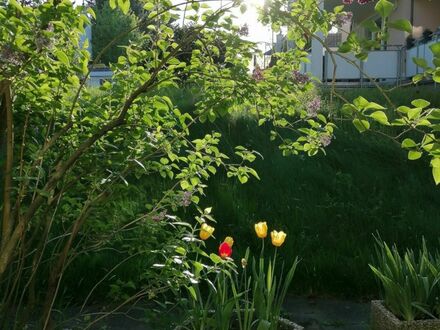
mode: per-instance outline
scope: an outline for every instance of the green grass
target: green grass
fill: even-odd
[[[282,157],[275,142],[269,142],[269,127],[257,128],[253,119],[236,117],[217,122],[212,126],[223,134],[223,149],[240,144],[259,151],[265,159],[254,162],[262,181],[253,180],[245,185],[227,178],[223,173],[211,180],[204,204],[213,206],[213,212],[219,222],[216,234],[218,239],[233,234],[236,242],[235,249],[238,255],[249,244],[257,249],[257,242],[253,232],[253,224],[260,219],[267,220],[271,228],[284,230],[289,234],[281,252],[286,260],[293,260],[297,254],[302,258],[295,277],[293,291],[303,294],[339,295],[358,297],[377,294],[377,285],[368,267],[374,252],[373,233],[379,232],[384,240],[397,243],[401,248],[417,246],[423,234],[431,245],[438,244],[440,192],[432,180],[429,164],[425,160],[408,162],[405,152],[391,140],[370,134],[359,134],[350,123],[339,123],[335,139],[327,150],[327,156],[321,155],[310,158],[306,156]],[[361,93],[371,100],[378,100],[373,90],[348,90],[343,93],[352,99]],[[399,103],[404,104],[418,96],[417,90],[411,89],[402,93]],[[432,94],[423,96],[439,105],[439,96]]]
[[[387,93],[395,105],[409,105],[412,100],[419,98],[425,99],[438,106],[440,105],[440,87],[436,87],[431,85],[423,85],[415,87],[405,87],[394,89]],[[349,100],[352,100],[360,95],[361,95],[370,101],[374,101],[386,105],[386,99],[377,88],[371,87],[373,88],[365,88],[361,89],[357,88],[349,88],[339,91],[343,96]],[[328,91],[324,91],[324,95],[328,95]]]
[[[437,246],[440,229],[440,188],[435,186],[431,176],[429,164],[426,160],[408,161],[405,152],[391,140],[369,133],[360,135],[349,122],[338,122],[336,137],[327,149],[327,155],[282,157],[276,142],[269,141],[270,126],[258,127],[254,118],[238,114],[209,124],[199,125],[194,133],[194,138],[216,129],[223,134],[221,148],[231,154],[235,145],[240,144],[259,151],[265,159],[257,159],[254,164],[262,180],[251,179],[245,186],[221,172],[210,180],[206,198],[202,199],[201,207],[213,206],[213,213],[217,220],[215,239],[209,240],[208,248],[215,253],[217,249],[217,243],[229,234],[235,238],[233,257],[238,261],[248,245],[255,251],[259,251],[259,242],[254,234],[253,223],[264,218],[272,229],[285,230],[288,234],[285,244],[280,250],[281,256],[287,261],[292,261],[298,255],[302,259],[293,281],[292,292],[303,294],[314,294],[335,296],[366,297],[378,294],[378,286],[368,266],[374,254],[374,241],[372,234],[378,232],[385,241],[398,244],[402,249],[408,247],[417,248],[423,235],[427,240],[429,246]],[[71,289],[77,287],[77,279],[82,278],[81,288],[87,292],[99,277],[119,261],[118,257],[108,258],[108,252],[76,260],[74,269],[69,270],[65,277],[67,286]],[[410,100],[423,96],[436,105],[440,105],[440,94],[430,87],[419,87],[394,91],[397,104],[408,104]],[[138,281],[139,275],[144,269],[142,260],[133,260],[115,273],[116,277],[128,281]],[[184,90],[169,92],[184,111],[192,110],[193,98]],[[372,101],[381,101],[374,89],[342,91],[349,100],[361,95]],[[93,269],[97,277],[89,280],[77,275],[80,269]],[[151,184],[144,182],[152,191],[164,189],[160,182]],[[105,296],[105,284],[97,293]],[[186,211],[185,218],[190,221],[192,215]]]

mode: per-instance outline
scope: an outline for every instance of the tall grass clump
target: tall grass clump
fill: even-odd
[[[429,253],[424,238],[422,241],[422,247],[415,253],[412,249],[407,249],[404,253],[400,253],[396,245],[389,246],[379,238],[376,238],[376,252],[377,260],[374,266],[370,265],[371,269],[380,282],[382,287],[385,304],[396,316],[406,321],[412,321],[416,319],[431,318],[438,318],[440,310],[439,294],[440,289],[439,285],[440,275],[440,257],[437,252],[435,255]]]

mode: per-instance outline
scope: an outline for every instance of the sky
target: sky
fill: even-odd
[[[258,43],[259,49],[265,52],[266,51],[270,50],[272,44],[275,40],[275,34],[273,34],[271,29],[267,26],[262,25],[258,20],[258,15],[257,8],[263,6],[265,0],[245,0],[244,2],[246,5],[247,10],[242,14],[239,8],[235,8],[231,11],[236,17],[234,23],[239,26],[248,25],[249,33],[247,37],[244,37],[244,39],[254,42]],[[210,0],[208,3],[210,7],[214,10],[220,8],[222,4],[224,5],[227,0],[221,1],[214,1]],[[182,2],[184,2],[180,0],[174,0]]]
[[[241,13],[239,8],[235,8],[232,13],[236,16],[235,23],[241,26],[246,23],[249,28],[249,35],[246,39],[255,42],[272,42],[272,33],[270,27],[264,26],[258,21],[258,17],[257,8],[263,6],[265,0],[245,0],[244,3],[246,4],[247,10],[243,13]],[[212,2],[209,2],[212,9],[220,7],[222,1],[216,1]]]

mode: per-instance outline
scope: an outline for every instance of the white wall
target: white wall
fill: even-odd
[[[410,49],[406,52],[406,58],[405,75],[409,78],[419,73],[424,72],[424,69],[416,65],[413,60],[414,57],[423,58],[427,61],[428,65],[432,66],[433,56],[430,46],[435,43],[440,42],[440,35],[436,34],[433,39],[433,40],[428,43],[424,44],[418,44],[414,47]]]

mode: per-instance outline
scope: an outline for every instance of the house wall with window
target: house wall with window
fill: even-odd
[[[425,28],[435,32],[440,25],[440,0],[399,0],[395,10],[390,17],[390,21],[398,19],[405,19],[412,20],[412,25],[414,26],[416,34],[421,34]],[[389,44],[392,45],[405,45],[405,40],[408,34],[404,32],[392,29],[388,32],[390,33]],[[422,35],[417,35],[414,37],[419,37]]]
[[[417,33],[416,37],[420,37],[424,29],[428,29],[435,32],[440,25],[440,0],[395,0],[395,8],[389,19],[391,21],[399,19],[405,19],[410,20]],[[356,0],[350,5],[346,5],[344,10],[353,12],[352,30],[362,37],[369,38],[373,36],[367,29],[362,26],[362,22],[368,19],[372,19],[376,21],[380,27],[381,21],[380,16],[375,12],[374,7],[377,1],[373,1],[365,5],[359,5]],[[389,33],[388,45],[399,46],[405,45],[408,33],[390,28]],[[332,10],[336,6],[341,4],[341,0],[325,0],[325,9]],[[345,40],[342,30],[346,30],[346,26],[338,32],[342,33],[342,41]]]

